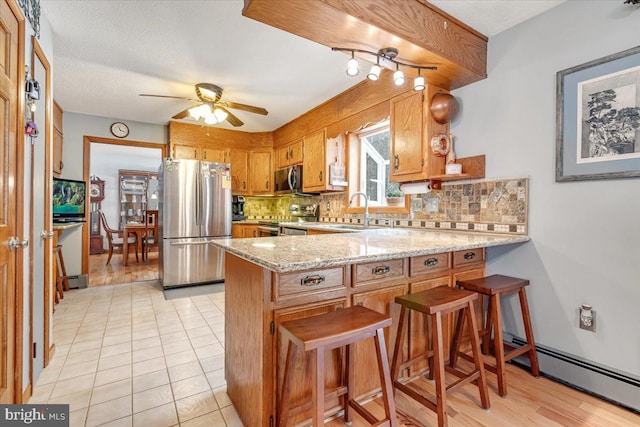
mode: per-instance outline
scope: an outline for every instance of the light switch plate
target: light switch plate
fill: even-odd
[[[415,198],[411,199],[411,211],[414,212],[420,212],[422,211],[423,203],[422,198]]]
[[[427,198],[427,212],[438,212],[439,208],[439,199],[436,197],[430,197],[432,198]]]

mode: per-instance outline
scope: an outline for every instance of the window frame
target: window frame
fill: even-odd
[[[349,185],[345,193],[345,213],[364,213],[364,205],[362,197],[357,197],[354,201],[353,207],[349,205],[350,197],[361,189],[361,173],[363,157],[366,161],[365,151],[360,149],[362,144],[361,138],[379,133],[383,129],[387,129],[391,132],[390,120],[387,118],[372,125],[364,127],[355,132],[347,132],[346,139],[346,144],[348,171],[348,179]],[[408,214],[410,211],[410,195],[404,195],[404,206],[374,205],[369,205],[369,213],[375,213],[392,214],[396,213],[401,214]],[[385,197],[386,188],[382,192],[382,196]],[[353,159],[357,159],[357,164],[353,164]]]

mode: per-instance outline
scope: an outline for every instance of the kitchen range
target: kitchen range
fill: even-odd
[[[318,221],[319,208],[317,204],[290,204],[289,211],[292,221],[283,222],[271,221],[259,221],[258,230],[260,237],[266,237],[284,235],[306,235],[308,231],[291,226],[287,226],[293,223],[316,222]]]

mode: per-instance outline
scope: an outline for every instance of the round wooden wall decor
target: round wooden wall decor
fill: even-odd
[[[458,102],[453,95],[446,93],[436,93],[431,100],[430,108],[431,114],[435,121],[441,124],[445,124],[454,119],[458,112],[459,108]]]

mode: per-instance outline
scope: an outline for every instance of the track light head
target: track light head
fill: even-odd
[[[404,73],[400,70],[398,65],[396,65],[396,70],[393,75],[394,84],[397,86],[401,86],[404,85],[405,81]]]
[[[348,76],[353,77],[357,76],[359,73],[359,65],[357,59],[355,59],[354,55],[354,51],[352,51],[352,56],[349,60],[347,64],[346,72]]]

